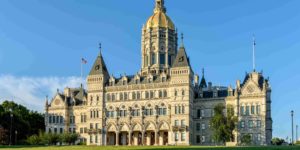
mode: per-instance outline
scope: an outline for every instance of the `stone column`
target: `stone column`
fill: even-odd
[[[128,134],[128,139],[129,137],[128,142],[128,146],[129,146],[133,145],[131,143],[132,139],[131,141],[132,137],[132,131],[129,131]]]
[[[161,131],[159,137],[159,145],[163,145],[164,137],[164,132]]]
[[[138,144],[138,133],[136,131],[133,135],[133,145],[137,146]]]
[[[119,146],[119,132],[116,132],[116,146]]]
[[[144,141],[145,131],[142,131],[142,140],[141,138],[142,142],[141,140],[142,145],[145,145]]]
[[[154,144],[155,146],[158,145],[158,131],[154,131],[155,133],[155,143]]]
[[[149,131],[147,134],[146,143],[146,145],[149,145],[147,146],[151,145],[151,135]]]

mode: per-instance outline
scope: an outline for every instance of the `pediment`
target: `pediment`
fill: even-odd
[[[59,107],[64,106],[64,101],[61,96],[57,94],[53,99],[51,103],[51,107]]]
[[[248,95],[260,93],[262,92],[260,88],[254,81],[250,80],[248,80],[242,88],[241,91],[242,95]]]

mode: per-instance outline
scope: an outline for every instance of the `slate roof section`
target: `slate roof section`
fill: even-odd
[[[182,46],[180,47],[175,60],[172,66],[173,67],[190,67],[189,57],[188,59],[186,52],[186,51],[184,47],[185,46]]]
[[[153,77],[151,82],[148,81],[148,77],[140,77],[140,79],[137,83],[134,75],[128,75],[130,76],[126,76],[127,80],[128,81],[124,84],[127,85],[143,84],[158,83],[163,82],[161,76],[158,75],[154,76]],[[124,86],[122,78],[124,77],[119,77],[121,78],[115,78],[115,82],[114,85],[109,85],[109,84],[106,86]],[[170,77],[167,76],[165,82],[169,82],[170,81]]]
[[[97,57],[89,74],[90,75],[101,75],[101,74],[105,75],[109,75],[107,68],[101,53],[97,56]]]

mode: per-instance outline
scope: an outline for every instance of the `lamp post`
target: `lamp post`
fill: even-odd
[[[294,142],[294,130],[293,126],[294,128],[293,121],[294,111],[292,109],[291,114],[292,128],[292,132],[291,143],[293,146]]]
[[[10,133],[9,146],[11,146],[12,142],[11,144],[12,140],[11,142],[12,134],[12,117],[13,119],[12,109],[11,108],[9,109],[10,113],[10,120],[11,118],[10,123]]]
[[[298,125],[296,125],[296,143],[298,140]]]

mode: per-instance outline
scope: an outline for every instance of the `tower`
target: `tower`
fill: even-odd
[[[166,11],[164,4],[164,0],[155,0],[155,4],[154,13],[148,20],[142,29],[142,39],[141,48],[142,54],[141,71],[141,75],[146,75],[150,73],[153,74],[158,74],[162,72],[168,73],[171,66],[174,60],[176,55],[177,43],[177,31],[175,30],[175,26],[171,19],[167,16]]]
[[[95,61],[87,78],[88,95],[87,99],[87,104],[88,108],[86,112],[88,114],[89,118],[87,123],[90,125],[90,129],[88,132],[89,135],[87,139],[88,144],[92,144],[93,139],[95,140],[94,142],[99,144],[104,145],[105,141],[105,134],[103,134],[105,123],[103,120],[103,114],[105,105],[104,101],[105,97],[104,91],[105,85],[108,82],[109,78],[109,74],[101,52],[101,46],[100,48],[100,52]]]

